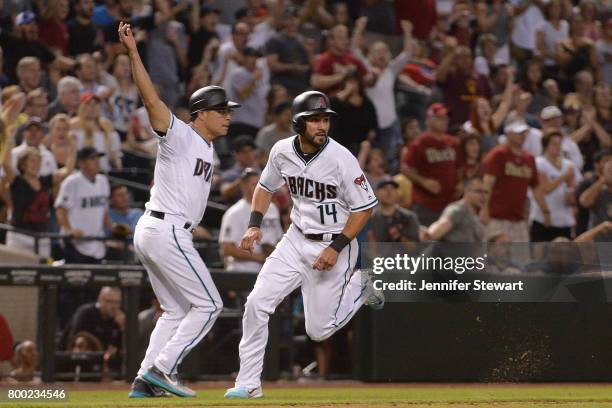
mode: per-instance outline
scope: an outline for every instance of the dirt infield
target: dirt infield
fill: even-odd
[[[553,384],[515,383],[480,383],[476,384],[456,383],[364,383],[355,381],[305,382],[285,382],[267,383],[263,385],[265,398],[245,401],[223,399],[225,389],[233,384],[229,382],[214,381],[188,384],[198,392],[196,398],[185,399],[176,397],[152,399],[128,399],[129,384],[124,382],[102,383],[67,383],[39,384],[35,388],[65,388],[69,395],[68,401],[58,403],[23,401],[16,403],[0,399],[0,406],[10,406],[18,408],[61,407],[97,408],[138,407],[199,407],[212,406],[235,407],[252,406],[274,408],[287,407],[350,408],[395,408],[399,407],[414,408],[516,408],[520,407],[539,408],[612,408],[612,384],[563,383]],[[8,387],[0,384],[0,392]]]

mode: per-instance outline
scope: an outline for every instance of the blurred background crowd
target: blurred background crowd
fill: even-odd
[[[612,96],[612,0],[0,0],[0,145],[1,150],[0,221],[5,225],[0,236],[13,249],[36,252],[49,260],[83,263],[133,262],[129,238],[142,211],[152,179],[157,142],[131,76],[130,62],[117,36],[118,21],[131,22],[144,63],[164,102],[184,121],[190,121],[186,102],[193,91],[207,85],[222,85],[242,107],[234,112],[228,137],[215,141],[216,159],[211,204],[194,235],[207,265],[233,271],[257,272],[290,223],[291,200],[287,190],[277,193],[263,224],[265,241],[250,255],[236,247],[248,224],[252,194],[273,143],[294,134],[291,125],[291,99],[308,88],[325,91],[338,115],[332,121],[330,135],[358,158],[381,203],[359,238],[361,242],[412,242],[432,240],[450,242],[609,241],[612,236]],[[91,343],[108,353],[107,363],[117,349],[116,334],[87,337],[91,331],[79,326],[87,311],[70,316],[80,299],[69,298],[64,308],[65,348]],[[123,319],[118,308],[100,306],[106,298],[118,305],[116,290],[87,295],[103,321],[112,320],[119,331]],[[325,345],[316,352],[323,373],[329,349]],[[159,305],[153,306],[147,318],[159,316]],[[241,296],[229,293],[229,301],[240,303]],[[109,238],[83,241],[80,237]]]

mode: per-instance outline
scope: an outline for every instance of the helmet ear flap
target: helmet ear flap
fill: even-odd
[[[305,131],[305,121],[303,117],[298,115],[296,115],[292,120],[293,128],[296,133],[302,135]]]

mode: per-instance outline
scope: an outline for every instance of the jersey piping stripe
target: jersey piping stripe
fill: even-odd
[[[172,127],[174,123],[174,116],[172,113],[170,116],[170,124],[168,128],[168,130],[172,129]]]
[[[359,295],[354,301],[355,304],[358,300],[360,300],[367,287],[367,285],[364,285],[361,290],[360,294]],[[362,272],[363,274],[363,271]]]
[[[171,369],[170,374],[174,371],[180,359],[183,354],[200,336],[207,326],[211,320],[212,316],[218,309],[213,297],[210,294],[206,286],[200,277],[184,252],[180,246],[175,233],[175,227],[176,226],[172,225],[172,231],[174,240],[179,250],[187,262],[190,268],[194,273],[204,288],[208,296],[212,302],[214,307],[213,311],[209,313],[209,317],[198,334],[185,346],[177,358]]]
[[[259,180],[259,185],[269,192],[272,193],[273,193],[279,189],[275,190],[271,189],[264,184],[260,181]]]
[[[354,212],[355,211],[364,210],[372,206],[373,206],[379,202],[377,201],[379,200],[375,199],[373,201],[368,204],[355,208],[351,208],[350,210]]]
[[[206,138],[205,138],[192,126],[190,126],[190,128],[210,147],[212,147],[211,145]]]
[[[321,153],[329,143],[329,137],[328,135],[326,142],[320,149],[315,156],[314,156],[308,161],[305,160],[297,151],[295,147],[295,142],[292,142],[292,146],[294,151],[304,164],[307,165],[313,162]],[[296,138],[300,137],[296,135],[295,138]]]
[[[343,323],[346,319],[348,316],[343,319],[344,320],[339,323],[335,323],[337,320],[337,313],[341,304],[344,294],[347,285],[349,281],[347,278],[347,274],[350,269],[351,261],[350,263],[351,255],[351,243],[349,243],[348,250],[349,248],[348,255],[348,263],[347,268],[344,274],[344,283],[342,287],[341,295],[336,309],[334,315],[334,322],[333,327],[337,327]]]

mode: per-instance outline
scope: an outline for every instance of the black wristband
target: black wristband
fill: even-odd
[[[257,211],[252,211],[250,215],[250,218],[248,228],[257,227],[255,228],[260,228],[263,219],[263,215],[261,212]]]
[[[346,247],[351,241],[347,236],[341,233],[333,240],[329,246],[337,252],[340,253],[344,247]]]

